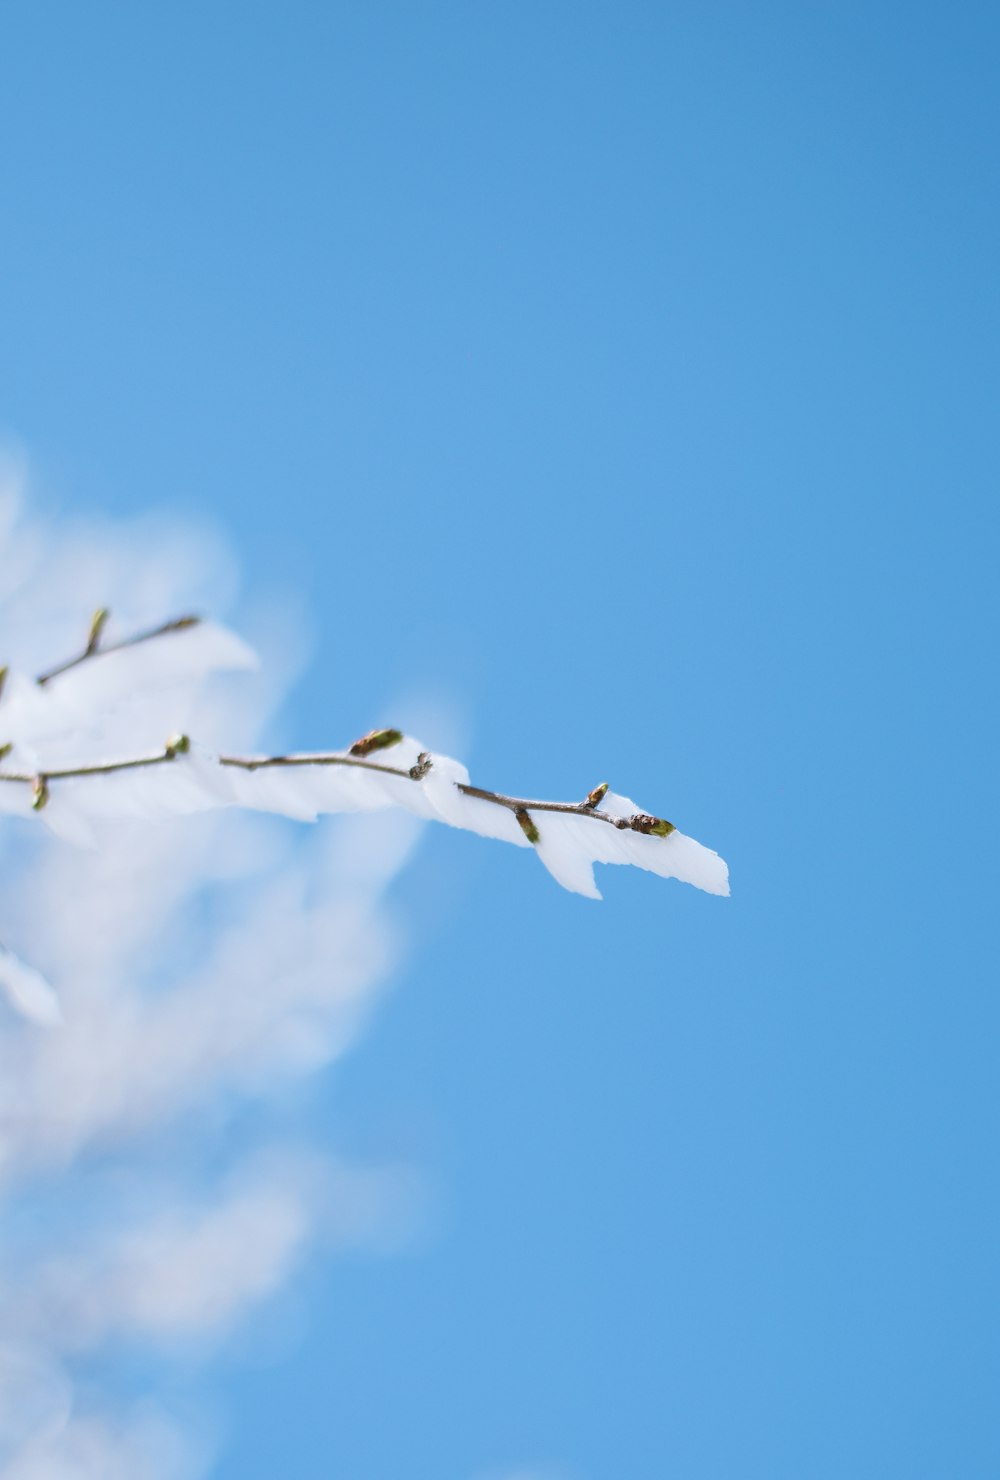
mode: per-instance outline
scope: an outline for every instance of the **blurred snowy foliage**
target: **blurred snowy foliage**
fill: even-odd
[[[326,1248],[382,1241],[410,1218],[412,1179],[402,1172],[353,1167],[316,1153],[298,1133],[274,1146],[267,1103],[344,1053],[361,1029],[399,949],[384,891],[414,845],[420,825],[407,816],[387,816],[306,833],[232,807],[149,820],[77,812],[75,798],[57,799],[40,814],[18,806],[0,825],[0,968],[8,999],[0,1014],[0,1470],[5,1480],[178,1480],[206,1472],[214,1440],[212,1414],[172,1411],[159,1389],[183,1387],[182,1375],[288,1282],[317,1243]],[[80,616],[112,598],[120,632],[142,629],[166,613],[230,603],[237,587],[232,559],[215,538],[158,520],[118,523],[39,519],[25,512],[15,468],[0,473],[0,633],[11,670],[0,710],[26,715],[6,764],[162,744],[166,732],[183,725],[209,745],[259,743],[299,666],[297,633],[277,610],[244,612],[266,662],[252,671],[250,649],[217,628],[200,627],[194,647],[165,642],[143,675],[109,657],[67,676],[50,693],[18,679],[81,647]],[[176,773],[163,766],[153,779],[175,812],[187,811]],[[55,835],[62,830],[98,847],[83,850]],[[239,673],[200,681],[221,665]],[[146,1374],[148,1391],[136,1391],[136,1371]]]

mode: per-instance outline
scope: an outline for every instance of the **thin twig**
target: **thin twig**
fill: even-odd
[[[132,769],[144,768],[161,764],[175,758],[175,752],[166,749],[153,755],[67,768],[47,769],[29,774],[0,771],[0,781],[33,784],[39,780],[52,781],[109,774]]]
[[[42,687],[52,680],[91,659],[140,644],[164,635],[190,628],[198,624],[201,619],[195,615],[189,615],[174,619],[156,628],[148,630],[110,644],[101,646],[99,639],[107,614],[103,609],[95,614],[87,644],[81,653],[38,676],[35,682]]]
[[[347,766],[412,779],[411,771],[336,753],[321,752],[262,757],[241,757],[221,755],[217,759],[222,766],[238,768],[253,772],[259,769],[314,765],[325,766]]]
[[[421,764],[411,769],[397,768],[336,753],[321,752],[296,754],[258,758],[246,758],[222,755],[218,758],[221,765],[240,768],[250,771],[270,767],[295,767],[313,765],[350,766],[397,776],[409,780],[420,780],[431,766]],[[586,799],[579,803],[565,803],[515,798],[466,783],[456,783],[457,789],[465,795],[489,802],[515,812],[524,811],[545,811],[587,816],[618,826],[629,825],[608,814],[595,811],[595,804]]]
[[[629,825],[626,821],[618,819],[609,814],[599,812],[586,800],[579,803],[565,803],[515,798],[464,783],[457,783],[457,787],[463,794],[504,807],[516,813],[520,811],[526,812],[541,811],[572,814],[590,817],[620,827],[624,827]]]

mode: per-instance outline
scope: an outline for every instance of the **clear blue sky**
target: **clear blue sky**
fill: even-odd
[[[990,4],[49,4],[0,10],[0,423],[25,443],[55,503],[124,514],[153,506],[204,512],[234,535],[252,587],[297,591],[318,635],[313,681],[297,693],[283,738],[303,747],[340,742],[380,721],[393,694],[459,695],[473,727],[467,758],[483,783],[575,798],[604,778],[726,854],[733,872],[730,902],[621,870],[603,871],[604,905],[565,895],[523,853],[439,829],[399,895],[414,941],[407,968],[355,1056],[317,1092],[310,1111],[328,1143],[360,1156],[409,1157],[439,1190],[436,1227],[409,1255],[336,1261],[311,1275],[307,1335],[282,1366],[230,1364],[210,1377],[232,1416],[223,1480],[458,1480],[532,1461],[581,1480],[986,1480],[1000,1469],[995,918],[995,650],[1000,12]]]

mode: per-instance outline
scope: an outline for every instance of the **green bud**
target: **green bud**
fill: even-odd
[[[524,808],[518,808],[515,812],[515,817],[523,832],[531,844],[536,845],[540,842],[540,834],[528,811]]]
[[[40,775],[35,778],[32,787],[32,808],[38,812],[46,805],[49,799],[49,790],[46,778]]]
[[[605,797],[609,789],[609,783],[603,782],[589,792],[585,802],[585,806],[591,809],[596,808]]]
[[[102,632],[109,616],[109,610],[103,607],[96,610],[91,619],[88,635],[86,649],[88,655],[96,652],[99,644]]]
[[[676,830],[674,825],[668,821],[645,813],[640,813],[631,818],[630,825],[632,829],[644,834],[665,837]]]
[[[399,730],[389,728],[372,730],[351,745],[349,751],[350,756],[365,757],[374,752],[389,748],[399,743],[404,737]]]
[[[0,745],[0,761],[9,755],[13,748],[13,744],[10,742],[6,742]]]
[[[169,737],[165,744],[165,755],[172,760],[176,755],[189,753],[190,747],[190,741],[187,735],[179,733]]]
[[[0,695],[1,697],[9,671],[7,665],[0,665]]]

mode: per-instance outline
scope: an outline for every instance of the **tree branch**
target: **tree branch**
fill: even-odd
[[[315,752],[259,757],[217,756],[219,765],[253,772],[261,769],[321,766],[343,766],[378,772],[419,783],[434,766],[430,752],[421,752],[415,765],[405,769],[369,759],[372,753],[390,749],[405,737],[396,729],[373,730],[353,743],[347,753]],[[466,783],[455,783],[460,793],[511,811],[531,843],[539,842],[539,832],[531,820],[531,812],[550,812],[582,816],[623,829],[665,837],[675,830],[670,822],[642,812],[623,819],[596,810],[609,790],[606,781],[593,789],[583,801],[574,803],[518,798]],[[34,809],[39,810],[49,802],[49,784],[60,780],[106,775],[168,763],[189,750],[191,741],[184,734],[168,738],[162,751],[150,755],[29,773],[0,771],[0,782],[31,786]],[[97,656],[190,628],[201,619],[188,615],[102,648],[99,640],[109,613],[103,608],[94,613],[85,649],[77,656],[45,672],[35,680],[39,686]],[[9,748],[0,747],[0,761]]]
[[[523,820],[533,812],[549,812],[583,816],[624,829],[664,836],[675,830],[673,825],[649,814],[637,813],[626,820],[596,810],[598,803],[591,800],[593,793],[581,802],[560,802],[514,797],[467,783],[457,782],[455,788],[463,794],[512,811],[531,841],[536,841]],[[433,767],[433,758],[425,751],[416,766],[406,769],[338,753],[315,752],[261,757],[217,756],[218,764],[251,772],[272,768],[295,768],[321,766],[343,766],[390,775],[418,783]],[[178,736],[157,754],[72,767],[46,770],[31,774],[0,770],[0,782],[20,783],[34,787],[37,808],[48,800],[48,783],[74,778],[104,775],[168,763],[189,748],[188,737]],[[603,783],[601,792],[602,799],[608,787]]]

